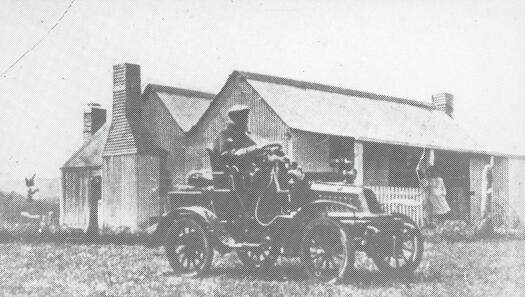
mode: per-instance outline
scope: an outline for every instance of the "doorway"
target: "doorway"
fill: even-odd
[[[98,224],[98,208],[99,200],[101,200],[101,194],[102,190],[101,185],[101,176],[92,176],[89,181],[89,193],[88,197],[89,213],[89,221],[87,231],[88,234],[98,234],[99,227]]]
[[[470,196],[471,178],[469,168],[469,154],[450,151],[436,150],[435,164],[442,175],[447,192],[446,198],[452,212],[452,218],[456,220],[470,221]]]

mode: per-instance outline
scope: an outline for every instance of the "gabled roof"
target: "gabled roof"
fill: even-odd
[[[191,90],[151,84],[146,87],[145,94],[150,91],[155,93],[162,102],[174,119],[184,132],[188,132],[199,120],[200,118],[209,106],[211,101],[216,96],[213,94]]]
[[[486,153],[484,149],[450,117],[442,111],[436,109],[429,103],[326,85],[317,83],[307,82],[272,76],[240,71],[234,71],[231,76],[244,78],[290,128],[305,131],[330,135],[353,137],[358,140],[411,146],[469,152]]]
[[[396,97],[384,95],[368,92],[349,89],[312,82],[301,81],[292,79],[273,76],[243,71],[234,71],[232,75],[236,74],[248,80],[252,80],[281,85],[291,86],[303,89],[309,89],[332,93],[336,93],[344,95],[365,98],[376,100],[386,101],[428,108],[433,108],[433,106],[429,103],[419,101]]]
[[[109,128],[110,124],[106,122],[90,139],[89,141],[82,145],[80,149],[76,152],[73,155],[70,159],[66,161],[62,168],[68,168],[91,167],[98,167],[102,166],[102,155],[108,136]]]
[[[207,108],[215,95],[202,92],[159,85],[149,84],[144,91],[142,98],[150,92],[155,92],[175,120],[186,133],[198,120]],[[102,166],[102,158],[104,150],[109,134],[111,124],[107,121],[92,137],[89,141],[82,145],[80,149],[61,167],[63,168],[96,167]],[[141,141],[137,141],[137,139],[152,139],[149,132],[142,129],[135,129],[139,131],[127,129],[125,134],[118,134],[120,143],[131,143],[137,146],[137,150],[131,153],[165,154],[166,153],[163,149],[158,147],[153,142]]]

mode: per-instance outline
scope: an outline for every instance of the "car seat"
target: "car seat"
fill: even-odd
[[[231,182],[228,168],[225,163],[223,158],[216,152],[209,148],[205,148],[209,156],[212,170],[213,181],[213,185],[215,189],[231,189]]]

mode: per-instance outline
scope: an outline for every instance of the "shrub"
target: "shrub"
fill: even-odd
[[[460,220],[450,220],[431,228],[423,228],[422,233],[426,240],[433,242],[447,241],[448,242],[461,242],[488,239],[525,239],[525,230],[522,225],[518,228],[510,228],[506,226],[495,228],[491,226],[490,221],[479,221],[475,224],[470,224]]]
[[[63,242],[70,236],[71,230],[66,226],[58,226],[58,224],[47,225],[43,225],[42,222],[25,222],[19,223],[7,222],[3,222],[0,228],[0,241],[3,242],[19,241],[30,242]]]
[[[143,228],[132,229],[128,227],[115,227],[107,228],[107,227],[102,229],[96,241],[103,244],[108,243],[130,245],[143,244],[147,244],[150,238],[149,234]]]

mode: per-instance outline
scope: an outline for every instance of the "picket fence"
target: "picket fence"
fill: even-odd
[[[379,186],[371,186],[370,188],[374,191],[380,204],[382,205],[383,209],[386,213],[401,213],[406,215],[413,219],[419,226],[423,226],[423,202],[426,196],[426,192],[420,188],[397,187]]]

